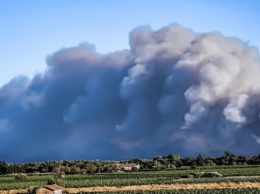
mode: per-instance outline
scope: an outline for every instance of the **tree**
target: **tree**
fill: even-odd
[[[197,158],[197,164],[198,166],[202,166],[206,163],[205,162],[201,154],[199,154],[199,156]]]
[[[0,174],[5,174],[7,170],[8,165],[7,164],[5,161],[0,161]]]
[[[55,183],[61,186],[65,187],[65,173],[63,172],[59,172],[55,174],[54,177]]]
[[[234,154],[228,151],[226,151],[224,152],[225,156],[224,158],[226,163],[229,164],[233,164],[234,166],[237,162],[238,158],[239,157]]]

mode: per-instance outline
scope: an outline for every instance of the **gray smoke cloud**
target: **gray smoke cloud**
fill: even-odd
[[[206,155],[218,155],[227,150],[240,154],[259,154],[260,150],[259,138],[260,134],[260,60],[258,48],[246,44],[237,38],[225,37],[221,34],[216,32],[206,33],[195,33],[191,30],[178,25],[171,25],[155,31],[148,26],[137,27],[129,35],[130,50],[117,51],[106,55],[97,52],[92,44],[84,43],[74,47],[62,49],[46,57],[47,68],[45,72],[37,75],[31,80],[24,76],[18,76],[0,88],[0,155],[2,160],[13,161],[34,161],[60,159],[123,159],[135,157],[150,158],[154,156],[175,153],[185,156],[193,156],[200,153]]]

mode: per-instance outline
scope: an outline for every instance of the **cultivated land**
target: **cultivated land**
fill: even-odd
[[[152,159],[140,159],[136,158],[124,161],[102,161],[96,160],[92,161],[82,160],[75,161],[71,160],[36,162],[16,164],[9,164],[0,160],[0,194],[15,193],[35,193],[36,189],[47,184],[58,184],[64,187],[65,193],[115,193],[119,194],[128,193],[130,194],[151,193],[155,194],[160,193],[170,193],[183,194],[198,193],[202,194],[211,193],[222,193],[226,194],[237,193],[260,193],[260,155],[250,156],[238,156],[226,150],[223,157],[204,157],[200,155],[197,157],[183,158],[179,155],[173,154],[166,156],[159,156]]]
[[[105,173],[101,173],[81,175],[66,175],[62,183],[67,191],[70,193],[87,193],[92,192],[97,193],[101,192],[124,193],[203,193],[201,192],[210,193],[260,193],[260,166],[257,165],[253,166],[226,166],[204,167],[198,167],[192,170],[187,168],[180,168],[168,170],[164,170],[139,172],[127,172]],[[26,180],[16,180],[14,175],[7,175],[0,177],[0,193],[28,193],[27,189],[33,186],[38,187],[45,185],[49,179],[53,179],[53,175],[35,175],[31,174]],[[200,176],[202,171],[206,175],[222,174],[224,176],[218,177],[209,177],[207,178]]]

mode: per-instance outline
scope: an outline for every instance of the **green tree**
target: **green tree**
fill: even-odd
[[[206,163],[205,162],[201,154],[199,154],[199,156],[197,158],[197,162],[196,162],[198,166],[202,166]]]
[[[4,161],[0,161],[0,174],[5,174],[7,172],[7,168],[8,166],[6,162]]]
[[[65,173],[63,172],[59,172],[55,174],[54,177],[55,183],[61,186],[65,187]]]

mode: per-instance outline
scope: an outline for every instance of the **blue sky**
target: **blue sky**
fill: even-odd
[[[138,1],[128,0],[120,1],[116,0],[112,1],[102,0],[97,1],[77,0],[65,0],[59,1],[47,0],[41,1],[25,0],[21,1],[17,0],[0,0],[0,67],[1,71],[0,82],[0,86],[19,74],[24,74],[31,77],[36,73],[44,71],[46,67],[45,60],[46,55],[50,54],[63,47],[70,47],[86,41],[96,45],[96,49],[100,52],[105,53],[128,48],[128,35],[131,30],[137,26],[149,24],[155,30],[172,23],[178,23],[197,32],[219,31],[225,35],[237,37],[250,44],[260,47],[260,22],[258,21],[260,17],[260,0],[220,0],[216,1],[206,0],[185,0],[181,1],[171,0],[146,0]]]
[[[259,116],[260,88],[259,80],[260,70],[259,51],[247,45],[254,45],[260,49],[260,0],[138,0],[102,0],[96,1],[84,0],[0,0],[0,158],[11,162],[24,161],[37,161],[59,159],[123,159],[131,157],[150,157],[175,153],[185,156],[203,154],[216,156],[227,150],[240,154],[259,154],[260,120]],[[139,25],[150,25],[157,33],[142,27],[130,34],[131,46],[131,56],[128,51],[113,52],[117,50],[128,49],[129,33]],[[207,37],[198,33],[220,31],[224,36],[240,38],[243,42],[210,33]],[[88,42],[95,45],[98,52],[105,53],[100,55],[83,42]],[[27,78],[18,74],[24,74],[33,79],[29,82]],[[46,55],[50,66],[47,70]],[[42,77],[36,73],[46,72]],[[174,23],[184,26],[175,25],[167,26]]]

